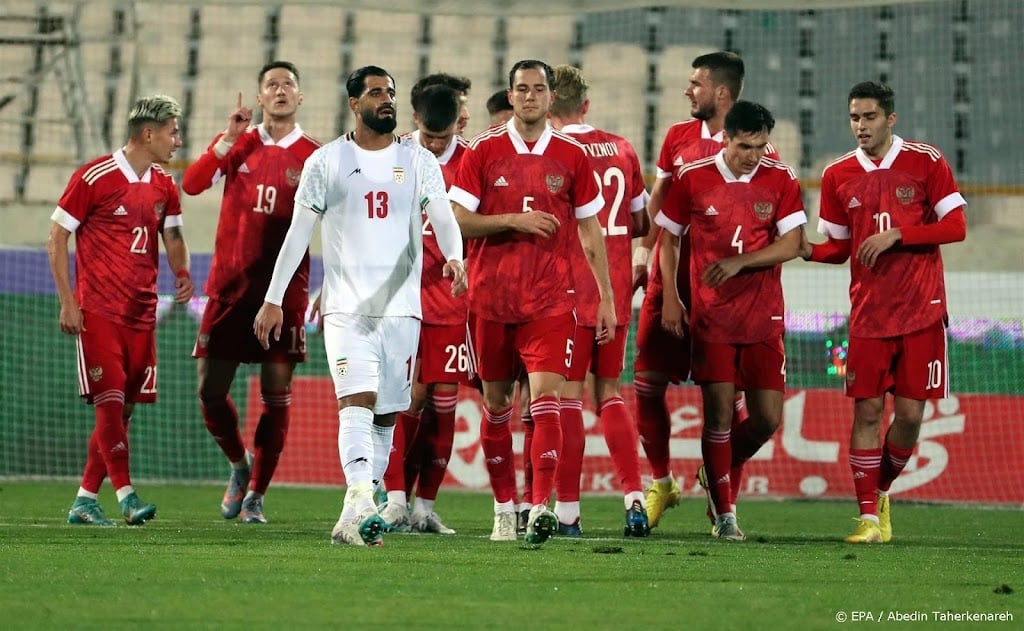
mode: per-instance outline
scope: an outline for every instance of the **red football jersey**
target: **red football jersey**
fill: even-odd
[[[181,225],[181,208],[177,188],[171,176],[154,164],[140,179],[129,164],[121,149],[112,154],[94,160],[79,168],[72,176],[53,215],[54,221],[75,234],[75,296],[82,310],[101,316],[115,323],[134,329],[151,329],[155,326],[157,297],[156,284],[159,264],[158,241],[164,228]]]
[[[457,297],[451,296],[451,279],[443,278],[443,266],[447,262],[438,245],[436,236],[424,210],[423,215],[423,269],[421,279],[421,303],[424,323],[434,325],[455,325],[465,323],[467,316],[467,303],[464,295]],[[468,147],[467,141],[460,137],[454,136],[450,145],[438,159],[444,178],[446,188],[451,188],[462,159]],[[415,131],[411,136],[418,142],[418,135]]]
[[[657,177],[661,179],[672,177],[673,183],[677,179],[681,168],[693,162],[716,154],[721,150],[724,142],[724,130],[712,135],[705,121],[698,119],[690,119],[672,125],[666,133],[657,162]],[[684,304],[689,305],[690,284],[689,275],[690,244],[688,236],[684,233],[680,237],[680,249],[677,273],[677,292]],[[658,264],[660,241],[655,244],[648,284],[645,293],[660,296],[663,290],[663,285]],[[773,145],[769,144],[765,156],[779,161],[779,154]]]
[[[878,338],[899,336],[921,330],[945,317],[947,312],[942,259],[938,245],[895,246],[881,255],[873,267],[866,267],[857,260],[856,253],[865,239],[886,229],[935,223],[951,211],[967,205],[958,189],[949,165],[934,146],[894,137],[892,147],[877,165],[860,148],[841,157],[826,167],[822,177],[819,231],[835,239],[851,239],[851,335]]]
[[[693,289],[690,328],[694,338],[711,342],[737,344],[755,343],[779,336],[784,332],[784,308],[780,265],[746,270],[715,288],[704,286],[700,280],[703,270],[713,262],[746,252],[759,250],[773,243],[777,237],[806,223],[799,184],[793,171],[787,165],[765,157],[752,173],[738,178],[726,166],[723,152],[683,167],[657,218],[658,224],[678,234],[688,223],[691,246],[690,282]]]
[[[589,158],[605,203],[599,214],[605,241],[609,269],[615,302],[617,322],[621,325],[628,323],[632,313],[632,226],[631,213],[645,209],[647,194],[638,156],[627,140],[619,136],[585,125],[567,125],[561,130],[582,144]],[[573,270],[575,281],[577,321],[580,325],[592,327],[597,324],[597,310],[600,298],[597,284],[580,245],[574,248]]]
[[[198,194],[224,177],[225,183],[212,263],[205,290],[208,296],[226,302],[263,303],[280,249],[291,222],[295,192],[305,160],[321,143],[307,136],[298,125],[276,144],[262,126],[252,128],[241,135],[223,159],[218,159],[211,149],[221,136],[215,138],[206,152],[185,171],[182,188],[189,194]],[[286,309],[305,309],[308,305],[309,257],[307,252],[288,287],[282,305]]]
[[[571,265],[573,249],[579,247],[576,219],[596,215],[604,205],[592,168],[582,146],[572,138],[548,127],[533,146],[528,146],[511,121],[505,126],[489,129],[472,140],[449,194],[451,199],[470,211],[490,215],[525,212],[536,210],[553,214],[561,224],[555,234],[548,238],[515,231],[507,231],[474,240],[469,259],[469,306],[474,313],[488,320],[509,323],[527,322],[569,312],[575,307]]]

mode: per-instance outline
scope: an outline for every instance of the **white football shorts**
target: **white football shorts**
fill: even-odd
[[[371,317],[355,314],[335,313],[324,316],[324,341],[328,364],[338,398],[364,392],[375,392],[377,396],[374,413],[380,415],[407,410],[411,402],[411,388],[420,332],[420,319],[404,316]]]

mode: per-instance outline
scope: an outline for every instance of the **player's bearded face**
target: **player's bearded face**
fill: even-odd
[[[691,108],[691,116],[700,120],[711,120],[717,112],[715,89],[711,81],[710,72],[707,68],[698,68],[692,72],[685,95],[690,100]]]
[[[397,125],[396,112],[393,102],[387,104],[368,104],[363,106],[361,115],[364,123],[372,130],[380,134],[387,134],[393,132]]]

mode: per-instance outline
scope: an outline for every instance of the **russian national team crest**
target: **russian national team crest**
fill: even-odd
[[[399,167],[395,166],[397,167],[393,167],[393,179],[396,184],[405,184],[405,170],[403,167]]]
[[[162,201],[158,201],[154,207],[154,211],[159,220],[163,221],[166,208],[166,202]]]
[[[288,184],[293,187],[297,187],[300,179],[301,173],[301,168],[288,168],[285,170],[285,174]]]
[[[754,213],[759,220],[764,221],[770,218],[773,213],[773,204],[766,201],[759,202],[756,202],[753,207]]]
[[[207,348],[209,343],[210,337],[208,334],[201,334],[198,338],[198,343],[201,348]]]
[[[896,188],[895,193],[899,202],[904,205],[910,204],[913,200],[915,193],[913,187],[909,186],[901,186]]]
[[[98,382],[102,379],[103,375],[103,368],[98,366],[97,367],[88,368],[88,374],[90,378],[94,382]]]
[[[562,188],[564,184],[564,177],[559,175],[546,175],[545,182],[547,187],[552,194],[558,193]]]
[[[347,358],[339,358],[336,362],[335,367],[336,373],[339,378],[344,378],[347,374],[347,369],[348,365]]]

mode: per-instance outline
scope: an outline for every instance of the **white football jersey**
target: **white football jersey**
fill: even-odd
[[[371,316],[409,316],[421,318],[420,283],[422,264],[422,210],[431,198],[447,204],[444,180],[436,158],[427,150],[409,139],[398,140],[383,150],[368,151],[357,146],[350,133],[319,148],[306,161],[294,202],[310,208],[320,215],[324,280],[321,314],[350,313]]]

